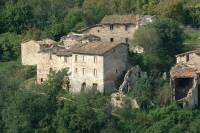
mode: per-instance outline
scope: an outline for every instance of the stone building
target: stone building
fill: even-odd
[[[100,23],[91,27],[86,28],[80,31],[84,34],[92,34],[99,37],[105,42],[116,42],[121,43],[119,42],[127,43],[132,39],[135,32],[138,29],[139,25],[139,20],[137,16],[129,15],[108,15],[110,16],[105,16]]]
[[[40,49],[45,48],[51,47],[52,45],[56,44],[56,42],[50,39],[43,39],[45,40],[37,41],[32,40],[21,44],[21,60],[23,65],[37,65],[39,60],[41,59],[40,55],[41,56],[39,53]]]
[[[128,42],[132,39],[135,32],[140,26],[147,22],[140,23],[145,20],[150,21],[145,18],[142,19],[137,16],[129,15],[109,15],[111,16],[106,16],[102,19],[101,23],[88,28],[83,29],[80,34],[74,33],[69,33],[68,35],[61,38],[60,42],[56,42],[52,40],[47,39],[40,41],[31,41],[21,44],[22,60],[23,65],[37,65],[37,83],[41,84],[48,79],[49,72],[53,70],[57,71],[62,69],[67,68],[71,74],[69,75],[71,87],[69,91],[76,93],[89,88],[97,89],[101,92],[111,92],[115,89],[119,87],[118,82],[123,74],[126,72],[128,63],[127,59],[128,49]]]
[[[127,53],[128,49],[127,44],[123,43],[112,43],[108,44],[104,42],[94,42],[77,44],[69,49],[66,49],[61,47],[55,46],[50,49],[47,49],[40,52],[44,53],[40,56],[44,59],[39,61],[37,67],[37,83],[41,83],[47,80],[49,72],[52,70],[56,71],[60,70],[64,68],[68,68],[71,75],[69,75],[71,88],[70,91],[76,93],[92,88],[97,90],[101,92],[108,92],[108,93],[112,92],[115,87],[116,89],[115,82],[126,70],[127,58]]]
[[[191,108],[192,108],[198,105],[200,101],[200,81],[199,77],[200,73],[200,49],[196,49],[196,50],[180,54],[176,56],[177,61],[176,65],[172,68],[170,73],[171,79],[171,84],[173,89],[172,94],[173,92],[173,99]]]

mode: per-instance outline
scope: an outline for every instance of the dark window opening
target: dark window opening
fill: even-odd
[[[43,82],[43,78],[42,77],[40,81],[41,81],[42,84]]]
[[[100,32],[100,30],[97,30],[97,32]]]
[[[50,73],[54,71],[53,70],[51,67],[49,70]]]
[[[141,72],[138,72],[138,78],[141,78]]]
[[[177,78],[175,81],[175,100],[179,100],[186,97],[190,89],[192,88],[193,84],[193,78]]]
[[[112,23],[110,26],[110,30],[112,31],[114,29],[114,25]]]
[[[81,92],[85,92],[86,87],[86,83],[84,83],[86,82],[82,83],[81,88]]]
[[[116,73],[118,73],[118,70],[116,68]]]
[[[94,91],[97,91],[97,88],[98,84],[97,83],[93,83],[92,88]]]
[[[200,106],[200,85],[198,85],[198,103],[199,105],[197,106]]]
[[[110,42],[114,42],[114,38],[110,38]]]
[[[52,54],[50,53],[49,59],[52,60]]]
[[[125,42],[128,43],[128,38],[125,38]]]
[[[129,30],[128,29],[128,25],[125,25],[125,31]]]
[[[189,55],[190,54],[186,55],[186,62],[190,61],[189,60]]]

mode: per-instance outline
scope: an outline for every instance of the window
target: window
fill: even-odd
[[[100,32],[100,30],[97,30],[97,32]]]
[[[125,25],[125,31],[129,30],[128,29],[128,25]]]
[[[110,42],[113,42],[114,40],[114,38],[110,38]]]
[[[78,68],[75,68],[75,73],[78,73]]]
[[[96,77],[97,75],[97,70],[95,68],[94,71],[93,75]]]
[[[83,55],[82,60],[83,58],[83,62],[85,62],[85,57]]]
[[[138,78],[141,78],[141,72],[138,72]]]
[[[118,70],[116,68],[116,73],[118,73]]]
[[[97,61],[97,58],[98,57],[94,56],[94,63],[98,62]]]
[[[110,30],[111,32],[114,28],[114,25],[112,23],[110,26]]]
[[[84,83],[86,82],[82,83],[81,88],[81,92],[85,92],[86,87],[86,83]]]
[[[78,60],[78,55],[75,55],[75,62],[79,61]]]
[[[50,73],[54,71],[53,70],[51,67],[49,70]]]
[[[52,60],[52,54],[50,53],[49,59]]]
[[[43,82],[43,78],[42,77],[40,81],[41,81],[42,84]]]
[[[97,88],[98,84],[97,83],[93,83],[92,88],[94,91],[97,91]]]
[[[67,57],[64,57],[64,62],[67,63]]]
[[[189,60],[189,54],[187,54],[186,57],[186,62],[190,61]]]
[[[125,38],[125,42],[128,43],[128,38]]]
[[[84,76],[85,72],[85,68],[82,68],[82,73]]]

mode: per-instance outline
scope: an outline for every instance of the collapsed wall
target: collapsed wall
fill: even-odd
[[[136,66],[135,66],[128,70],[124,77],[124,79],[118,90],[118,92],[113,93],[111,96],[111,103],[113,107],[117,107],[119,108],[123,106],[124,102],[124,98],[128,98],[131,102],[133,108],[139,108],[139,106],[136,100],[137,99],[133,99],[129,97],[129,99],[125,94],[125,92],[128,92],[136,81],[141,78],[146,76],[146,73],[141,71],[140,67],[138,65]]]
[[[187,64],[177,64],[176,66],[171,69],[170,74],[171,78],[172,94],[172,100],[174,100],[181,104],[183,106],[190,107],[188,108],[193,108],[197,106],[198,104],[198,75],[196,70],[194,67],[186,65]]]

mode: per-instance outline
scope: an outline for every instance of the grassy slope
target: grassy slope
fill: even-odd
[[[189,28],[185,28],[184,30],[186,37],[185,41],[184,42],[185,47],[186,45],[186,50],[194,49],[196,46],[200,45],[200,30],[199,29]]]

